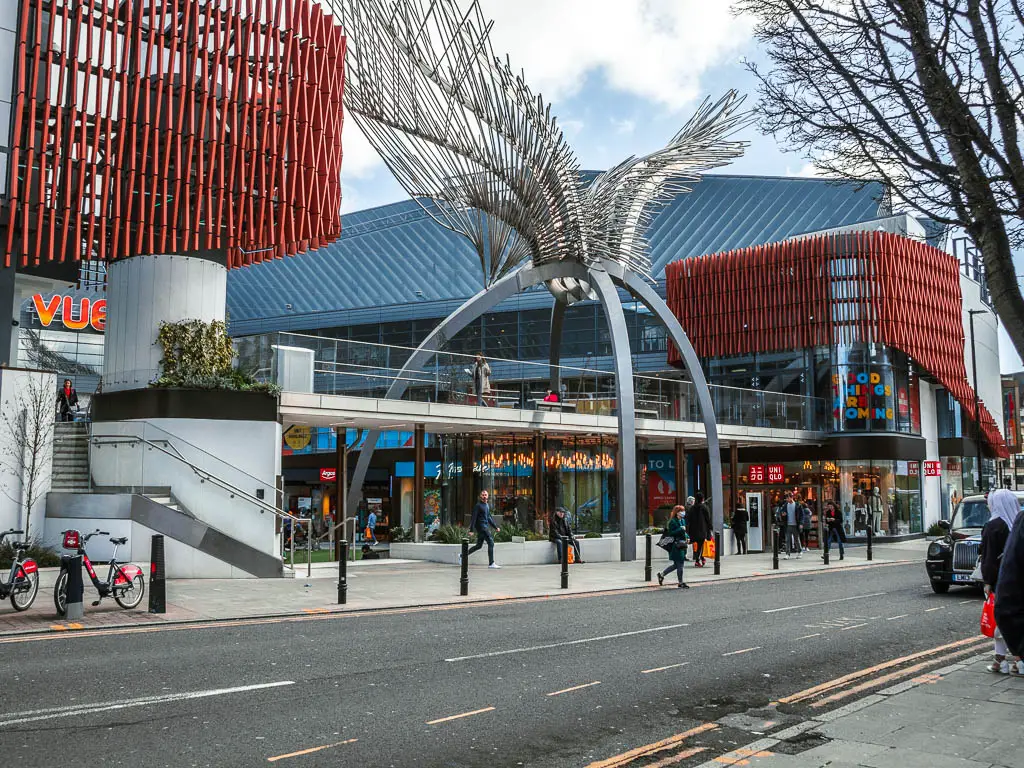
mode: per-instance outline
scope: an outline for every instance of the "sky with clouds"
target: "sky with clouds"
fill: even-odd
[[[584,169],[603,169],[631,155],[648,153],[666,144],[706,96],[718,97],[732,87],[755,100],[755,84],[743,62],[762,58],[751,37],[751,20],[733,15],[726,0],[480,0],[484,14],[495,21],[492,36],[496,53],[508,55],[514,68],[524,70],[531,87],[549,100]],[[402,200],[406,196],[353,122],[344,121],[343,213]],[[801,155],[784,152],[772,136],[763,136],[752,126],[740,136],[750,142],[746,155],[723,172],[760,175],[809,175],[815,171]],[[1024,368],[1004,336],[1004,371]]]

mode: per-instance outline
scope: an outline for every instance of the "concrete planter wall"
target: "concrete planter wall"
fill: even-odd
[[[495,561],[502,566],[557,564],[555,548],[549,541],[535,542],[518,542],[495,544]],[[398,559],[419,560],[457,565],[461,546],[428,542],[424,543],[391,543],[389,557]],[[606,536],[600,539],[578,539],[584,559],[588,562],[618,562],[620,546],[619,536]],[[481,550],[470,556],[471,565],[488,565],[487,549],[485,545]],[[637,536],[637,551],[639,560],[644,557],[644,537]],[[664,552],[655,547],[652,557],[655,561],[665,559]]]

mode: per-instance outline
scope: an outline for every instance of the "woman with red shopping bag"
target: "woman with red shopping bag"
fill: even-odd
[[[988,669],[994,673],[1024,675],[1024,662],[1014,659],[997,625],[995,617],[995,600],[1000,568],[1009,537],[1020,511],[1020,506],[1015,494],[1007,490],[998,490],[989,495],[987,502],[992,516],[983,529],[980,551],[980,566],[986,599],[981,626],[984,635],[995,638],[994,660]]]

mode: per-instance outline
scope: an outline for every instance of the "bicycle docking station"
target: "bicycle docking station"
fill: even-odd
[[[165,550],[164,535],[154,534],[151,539],[151,565],[149,599],[149,613],[158,614],[166,613],[166,583]]]
[[[68,620],[76,620],[84,618],[84,585],[82,577],[82,568],[83,564],[82,555],[65,555],[61,557],[61,567],[66,570],[68,575],[67,586],[67,598],[66,609],[64,618]]]

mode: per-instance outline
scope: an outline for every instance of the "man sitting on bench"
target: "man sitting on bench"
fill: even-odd
[[[580,547],[577,541],[573,536],[567,519],[565,515],[566,511],[564,507],[558,507],[551,519],[551,523],[549,527],[549,538],[556,547],[556,552],[557,558],[560,562],[561,554],[558,548],[561,544],[562,537],[567,537],[575,552],[575,563],[583,563]]]

